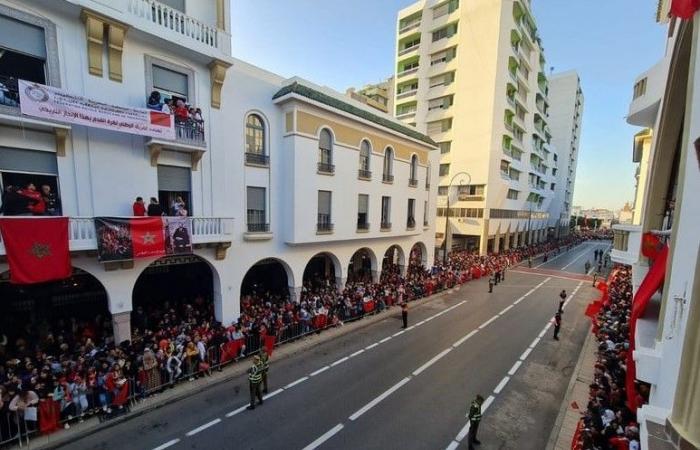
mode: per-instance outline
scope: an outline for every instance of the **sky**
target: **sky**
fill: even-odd
[[[578,167],[573,206],[619,209],[634,196],[634,166],[632,162],[632,137],[639,129],[625,123],[635,78],[658,61],[664,53],[666,28],[655,22],[657,0],[533,0],[533,7],[548,64],[557,72],[575,69],[580,75],[585,101]],[[232,0],[232,34],[233,56],[286,77],[298,76],[343,92],[347,88],[385,79],[393,73],[395,57],[395,32],[397,11],[411,4],[414,0]]]

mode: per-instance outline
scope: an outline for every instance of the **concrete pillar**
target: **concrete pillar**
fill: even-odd
[[[489,219],[483,219],[483,224],[482,231],[480,236],[479,249],[479,254],[483,256],[488,253],[488,241]]]
[[[302,286],[294,287],[296,286],[288,286],[290,299],[293,303],[299,303],[302,290]]]
[[[372,270],[371,272],[372,278],[372,282],[374,283],[378,283],[380,279],[381,272],[378,270]]]
[[[339,292],[343,290],[344,289],[347,282],[347,278],[345,277],[339,276],[341,277],[336,277],[336,287]]]
[[[403,264],[405,265],[398,265],[400,275],[403,277],[405,277],[407,272],[407,265]]]
[[[118,345],[127,340],[131,340],[131,336],[130,311],[128,311],[112,314],[112,322],[114,338],[115,344]]]
[[[518,231],[516,231],[513,236],[513,248],[518,248],[520,244],[519,242],[520,232]]]
[[[511,232],[509,231],[507,232],[506,233],[504,239],[504,250],[506,251],[510,249]]]

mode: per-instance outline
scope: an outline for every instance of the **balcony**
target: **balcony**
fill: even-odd
[[[415,229],[416,225],[416,223],[415,218],[411,217],[410,216],[407,220],[407,228],[408,230],[412,230]]]
[[[18,79],[13,77],[0,76],[0,105],[12,108],[19,108],[20,102],[18,84]]]
[[[390,231],[392,226],[391,222],[385,221],[383,220],[381,223],[380,227],[380,231]]]
[[[638,77],[634,85],[633,98],[629,106],[629,111],[627,120],[628,124],[650,128],[654,127],[665,85],[666,75],[668,70],[669,60],[663,59]]]
[[[400,57],[411,53],[415,51],[420,47],[420,43],[417,44],[403,49],[398,52],[398,56]]]
[[[410,97],[415,95],[418,91],[418,89],[411,89],[413,90],[409,90],[403,91],[401,92],[396,95],[396,99],[398,100]]]
[[[366,220],[362,220],[358,219],[357,226],[357,232],[365,232],[369,231],[370,225]]]
[[[317,169],[318,173],[322,174],[326,174],[330,175],[334,174],[335,170],[335,166],[333,164],[320,162],[317,165]]]
[[[318,214],[317,221],[317,228],[316,226],[317,233],[321,233],[324,234],[333,232],[334,226],[331,220],[331,216],[328,214]]]
[[[403,119],[407,119],[415,117],[416,113],[415,109],[405,112],[401,112],[396,115],[396,119],[403,120]]]
[[[231,244],[234,222],[234,218],[212,217],[191,217],[191,230],[192,242],[194,245],[205,244]],[[97,251],[97,246],[94,221],[94,217],[69,217],[69,248],[71,252],[84,251]],[[6,255],[5,247],[0,236],[0,255]],[[42,220],[38,217],[31,220]]]
[[[416,179],[409,179],[408,182],[408,186],[413,188],[417,187],[418,183],[418,180]]]
[[[390,174],[383,174],[382,181],[385,183],[389,183],[389,184],[393,183],[394,179],[394,176]]]
[[[614,235],[613,242],[613,247],[610,254],[612,262],[630,265],[638,262],[640,252],[642,233],[642,227],[639,225],[617,224],[612,226]]]
[[[485,196],[478,194],[458,193],[458,197],[457,197],[459,201],[483,201]]]
[[[399,34],[402,34],[415,29],[419,28],[421,24],[421,19],[407,23],[402,27],[399,30]]]
[[[397,73],[397,78],[401,78],[411,74],[413,74],[417,73],[418,69],[418,67],[412,67],[414,68],[410,68]]]
[[[264,167],[269,167],[269,156],[263,154],[246,152],[245,155],[245,161],[247,165],[259,166]]]
[[[358,171],[358,178],[364,180],[371,180],[372,174],[372,172],[368,170],[360,169]]]

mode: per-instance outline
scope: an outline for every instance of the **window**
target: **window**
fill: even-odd
[[[428,110],[443,109],[448,109],[453,103],[453,95],[449,95],[434,99],[429,100],[428,106]]]
[[[507,197],[508,199],[517,200],[519,195],[519,191],[513,189],[509,189],[507,193]]]
[[[501,160],[500,165],[500,169],[503,174],[508,175],[510,166],[510,164],[509,162],[505,160]]]
[[[418,183],[417,182],[418,161],[418,157],[414,154],[411,158],[410,169],[410,181]]]
[[[414,228],[415,226],[415,199],[408,199],[407,212],[407,228]]]
[[[430,88],[444,85],[448,85],[454,81],[455,77],[455,71],[450,72],[433,77],[430,78]]]
[[[456,57],[456,47],[452,47],[452,48],[441,51],[431,55],[431,65],[434,65],[442,63],[451,61],[452,59]]]
[[[383,196],[381,204],[381,228],[391,228],[391,197]]]
[[[358,203],[357,226],[358,229],[365,230],[369,228],[368,220],[369,202],[369,195],[365,194],[358,194]]]
[[[449,170],[450,164],[440,164],[439,169],[439,175],[442,176],[446,176],[449,174]]]
[[[407,83],[403,84],[398,87],[397,94],[401,94],[409,92],[412,92],[418,89],[418,81],[414,81]]]
[[[318,193],[317,231],[332,231],[333,227],[331,213],[331,199],[332,195],[331,191],[319,190]]]
[[[332,163],[333,141],[331,133],[328,129],[322,129],[319,138],[319,159],[318,168],[320,172],[333,173],[334,169]]]
[[[519,180],[521,172],[511,167],[509,171],[509,175],[512,180],[520,181]]]
[[[185,0],[158,0],[162,3],[174,9],[176,9],[182,12],[185,12]]]
[[[453,23],[442,28],[432,33],[432,41],[435,42],[445,38],[448,38],[456,34],[457,30],[457,23]]]
[[[266,188],[262,187],[257,187],[247,186],[247,224],[248,232],[265,232],[269,231],[269,224],[267,223],[266,208]]]
[[[55,153],[20,149],[4,147],[0,147],[0,192],[5,193],[0,200],[3,215],[7,216],[24,215],[28,213],[60,216],[62,212],[59,186],[57,157]],[[42,204],[29,200],[37,195],[36,192],[41,192],[42,196],[49,199]],[[7,189],[11,186],[15,187],[15,190]]]
[[[387,147],[385,151],[383,163],[383,180],[386,182],[393,182],[393,150],[391,147]]]
[[[370,168],[371,148],[369,142],[364,139],[361,143],[359,159],[359,164],[360,176],[364,178],[370,178],[371,176]]]
[[[451,141],[445,141],[447,142],[442,142],[438,143],[438,146],[441,154],[445,154],[450,153],[451,147]]]
[[[265,142],[265,132],[263,120],[257,114],[250,114],[246,120],[246,156],[248,159],[248,155],[260,157],[266,155]],[[263,163],[266,161],[259,161],[259,163]]]
[[[428,226],[428,202],[426,201],[424,201],[424,209],[423,222],[424,226]]]
[[[460,194],[460,197],[466,196],[467,197],[483,197],[485,190],[485,185],[465,185],[458,187],[458,194]]]
[[[170,99],[174,101],[179,100],[188,101],[189,94],[188,81],[188,75],[153,63],[152,68],[152,78],[153,90],[160,92],[162,101]]]
[[[0,16],[0,105],[16,107],[19,103],[18,78],[39,83],[46,84],[46,74],[45,67],[47,56],[45,33],[43,28],[4,16]]]
[[[551,183],[550,190],[554,191],[555,189],[555,183]]]
[[[438,195],[439,195],[443,196],[448,194],[448,191],[449,187],[447,186],[439,186],[438,189]]]
[[[452,119],[450,118],[445,119],[431,122],[427,123],[427,133],[430,135],[449,131],[452,127]]]
[[[558,168],[557,170],[557,168],[553,168],[552,171],[552,175],[555,176],[556,176]]]
[[[426,178],[425,185],[426,189],[429,189],[430,187],[431,170],[431,166],[429,163],[426,169]]]
[[[443,16],[453,12],[457,9],[459,4],[459,0],[451,0],[446,2],[439,6],[433,8],[433,20]]]

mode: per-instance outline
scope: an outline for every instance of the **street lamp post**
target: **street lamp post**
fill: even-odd
[[[471,182],[471,176],[467,172],[461,171],[463,172],[459,172],[452,177],[448,186],[447,197],[447,202],[445,214],[445,224],[444,243],[443,264],[446,265],[447,261],[448,246],[447,248],[448,240],[449,219],[450,205],[450,194],[453,183],[457,177],[461,175],[466,176],[468,180],[466,184],[469,185]],[[460,186],[464,185],[463,180],[460,182]]]

